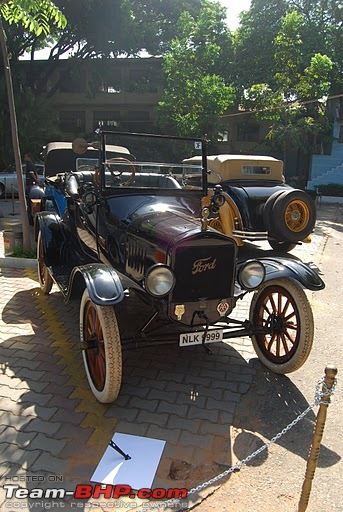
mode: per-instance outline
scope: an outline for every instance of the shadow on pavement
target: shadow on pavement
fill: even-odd
[[[254,380],[248,393],[244,395],[237,407],[235,416],[234,427],[242,430],[235,439],[233,446],[233,452],[238,460],[243,459],[262,446],[264,443],[259,436],[263,436],[267,442],[285,428],[310,405],[297,388],[287,376],[274,374],[261,365],[258,360],[251,360],[255,370]],[[318,408],[317,406],[286,433],[276,441],[277,444],[307,460],[312,439],[312,435]],[[341,458],[338,454],[322,445],[318,463],[318,467],[329,467],[339,462]],[[261,465],[266,460],[268,448],[247,464],[249,465]],[[313,385],[313,399],[314,401],[316,383],[314,380]]]
[[[20,445],[23,451],[19,463],[32,472],[49,472],[63,475],[74,481],[88,481],[114,432],[119,432],[162,439],[167,441],[154,486],[184,486],[188,489],[213,477],[232,465],[231,452],[240,460],[251,454],[261,442],[256,433],[270,440],[308,406],[308,402],[287,377],[273,374],[267,370],[256,359],[247,363],[235,348],[227,344],[213,345],[214,353],[209,357],[202,348],[156,347],[125,352],[122,390],[115,404],[99,404],[88,389],[78,345],[78,303],[64,304],[59,293],[53,293],[48,297],[43,296],[37,287],[15,294],[3,309],[2,318],[6,324],[31,323],[35,335],[17,335],[0,344],[2,373],[22,381],[15,388],[21,391],[13,405],[16,409],[15,415],[29,420],[17,425],[17,438],[8,442]],[[277,441],[286,449],[306,459],[315,416],[311,411],[300,423]],[[323,446],[319,466],[326,467],[335,464],[340,457]],[[231,447],[231,426],[242,430]],[[252,464],[261,464],[269,457],[266,449]],[[29,363],[19,356],[23,350],[30,354]],[[16,466],[12,464],[12,473],[16,474]],[[39,298],[42,309],[36,306]],[[44,441],[41,447],[36,439]],[[13,416],[9,413],[9,426]]]

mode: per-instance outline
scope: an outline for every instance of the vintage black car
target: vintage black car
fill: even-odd
[[[85,368],[91,390],[98,400],[105,403],[115,400],[120,390],[122,370],[122,349],[174,343],[189,351],[192,345],[203,345],[204,352],[210,352],[209,344],[241,336],[250,336],[258,357],[269,369],[281,374],[294,371],[304,363],[310,352],[314,333],[312,311],[303,288],[320,291],[325,285],[314,270],[294,258],[268,256],[253,258],[240,257],[235,240],[209,226],[211,217],[218,214],[226,201],[219,184],[209,191],[205,141],[165,136],[99,131],[99,141],[91,144],[99,148],[98,160],[82,161],[75,171],[61,173],[49,183],[66,198],[64,211],[44,211],[37,215],[37,254],[39,279],[42,291],[48,295],[55,281],[67,301],[75,297],[81,297],[80,316],[80,340]],[[232,314],[238,300],[253,290],[249,317],[243,321],[235,319]],[[74,144],[74,150],[82,154],[88,147],[84,140]],[[201,183],[190,183],[189,176],[201,174]],[[201,157],[200,164],[186,161],[197,155]],[[110,146],[116,148],[116,154],[107,154]]]
[[[245,241],[267,240],[272,248],[284,252],[290,251],[299,243],[307,243],[311,242],[310,235],[314,228],[316,219],[316,209],[314,201],[308,193],[301,189],[296,189],[286,183],[283,173],[283,162],[270,156],[254,155],[235,155],[222,154],[207,156],[207,168],[210,173],[208,179],[211,184],[221,184],[225,198],[225,202],[218,214],[211,219],[210,225],[221,232],[233,237],[238,245],[242,246]],[[184,162],[195,163],[200,163],[199,157],[193,157]],[[196,178],[189,175],[189,183]]]

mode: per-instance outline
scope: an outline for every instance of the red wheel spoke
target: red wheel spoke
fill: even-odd
[[[286,337],[287,335],[287,337],[292,344],[294,345],[295,341],[295,338],[294,340],[286,330],[284,334]]]
[[[280,357],[280,335],[277,335],[276,350],[276,354],[274,354],[278,357]]]
[[[286,322],[291,318],[294,316],[296,316],[296,313],[293,309],[292,313],[291,313],[284,318]]]
[[[297,324],[289,323],[287,322],[285,325],[286,329],[298,330],[298,326]]]
[[[290,301],[288,297],[286,301],[286,302],[282,310],[282,316],[285,316],[287,310],[290,304]]]
[[[269,316],[271,315],[271,313],[266,304],[264,302],[262,305],[262,308],[266,311]],[[262,317],[263,319],[263,315],[262,313]]]
[[[273,311],[276,315],[277,314],[277,310],[273,295],[270,295],[269,300],[273,309]]]
[[[280,294],[278,294],[278,314],[282,314],[282,295]]]
[[[276,338],[276,334],[273,334],[271,337],[271,338],[268,344],[267,343],[267,348],[269,352],[271,352],[273,344]]]
[[[288,354],[290,350],[289,349],[286,338],[284,333],[281,333],[282,344],[284,348],[285,354]]]

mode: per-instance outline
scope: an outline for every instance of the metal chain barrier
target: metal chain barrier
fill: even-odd
[[[324,382],[325,377],[322,377],[317,383],[315,391],[315,397],[313,403],[308,406],[303,412],[270,440],[250,455],[238,462],[236,464],[215,477],[193,488],[188,491],[188,496],[194,494],[215,483],[235,471],[239,470],[244,465],[245,465],[279,439],[306,416],[315,407],[322,404],[327,404],[328,402],[323,402],[323,397],[329,397],[334,394],[334,391],[337,383],[337,379],[334,379],[334,385],[329,389]],[[165,501],[152,503],[142,509],[141,509],[136,512],[145,512],[146,510],[157,509],[163,507],[170,506],[173,508],[180,503],[180,499],[173,499]],[[184,508],[177,511],[180,512],[185,510]]]

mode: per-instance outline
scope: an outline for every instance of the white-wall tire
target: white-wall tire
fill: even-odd
[[[311,351],[314,334],[314,324],[312,310],[306,295],[298,282],[291,279],[281,278],[264,283],[255,293],[250,306],[250,319],[254,326],[263,326],[272,320],[276,326],[274,334],[258,334],[252,336],[253,346],[258,357],[265,366],[274,372],[280,374],[290,373],[300,368],[306,361]]]
[[[37,255],[38,277],[41,290],[45,294],[49,294],[52,288],[53,284],[53,280],[45,264],[44,259],[43,244],[41,232],[40,230],[38,234],[37,247]]]
[[[113,402],[117,397],[120,390],[122,378],[122,353],[119,328],[115,313],[114,308],[109,306],[100,306],[93,303],[86,288],[82,297],[80,309],[80,338],[83,349],[82,350],[84,364],[87,377],[92,392],[99,402],[106,403]],[[85,348],[93,343],[94,347]]]

